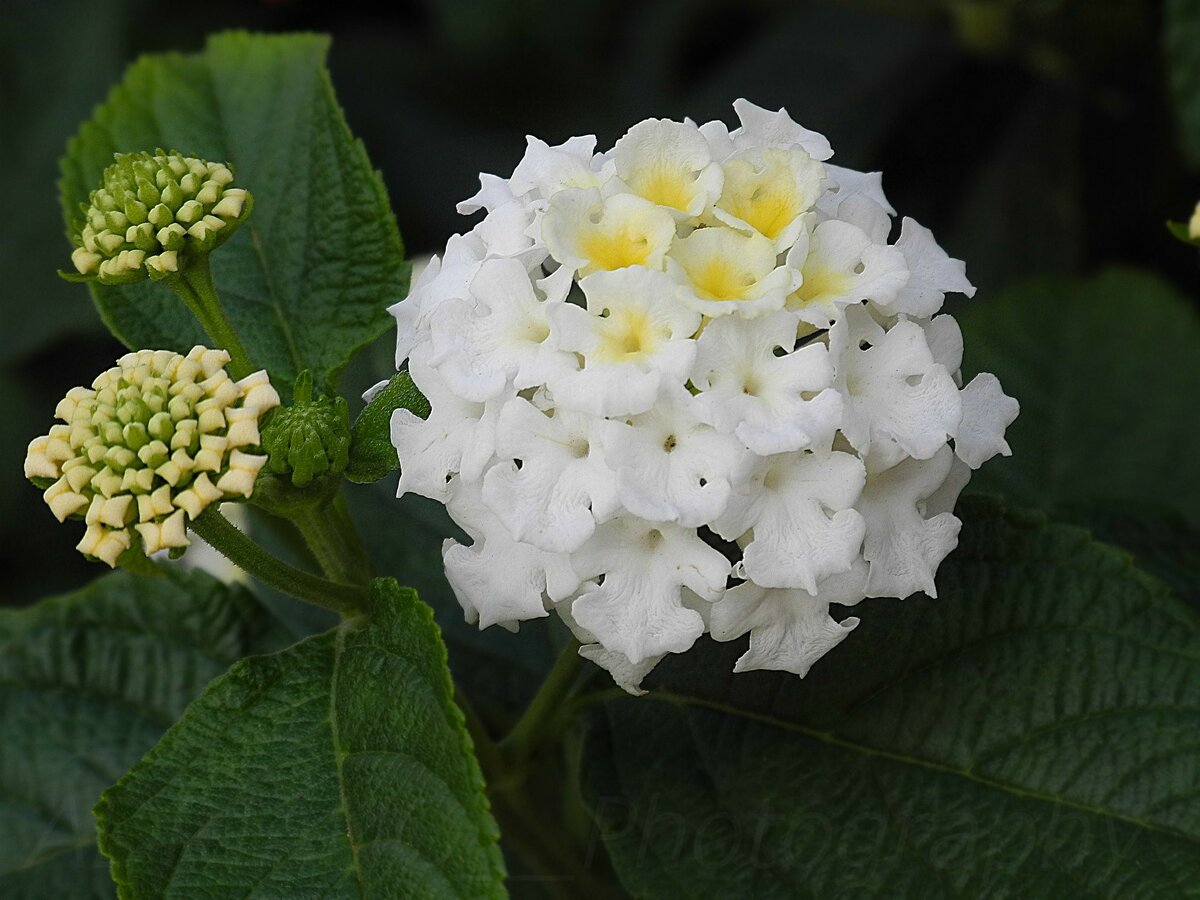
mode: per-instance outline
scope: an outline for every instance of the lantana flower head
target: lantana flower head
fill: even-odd
[[[29,444],[25,464],[25,477],[45,486],[44,499],[57,519],[83,518],[87,529],[77,549],[112,566],[137,540],[147,555],[163,549],[178,551],[189,545],[186,524],[213,502],[251,497],[257,475],[267,460],[261,449],[259,422],[264,412],[279,405],[279,397],[263,370],[234,382],[224,370],[230,356],[224,351],[196,346],[185,356],[174,352],[145,350],[128,353],[95,379],[90,388],[73,387],[54,411],[60,422]]]
[[[253,200],[249,192],[233,185],[234,176],[230,166],[159,149],[156,153],[141,152],[117,154],[113,163],[105,170],[101,186],[93,190],[83,208],[79,230],[71,236],[76,246],[71,258],[79,278],[107,284],[123,284],[150,278],[158,280],[174,276],[197,255],[212,251],[229,237],[251,212]]]
[[[458,210],[486,214],[470,232],[455,236],[393,311],[399,325],[398,358],[432,405],[428,418],[397,410],[391,427],[401,466],[400,489],[440,500],[472,544],[445,541],[446,573],[469,620],[515,628],[519,621],[558,613],[584,645],[581,650],[631,692],[665,654],[685,652],[705,632],[720,642],[750,636],[736,669],[783,669],[800,675],[858,625],[858,618],[829,614],[868,597],[936,593],[935,572],[958,539],[954,502],[975,467],[1009,449],[1002,436],[1019,409],[990,374],[961,384],[962,336],[953,318],[940,312],[946,293],[975,294],[961,262],[946,255],[927,230],[908,217],[896,227],[878,175],[832,166],[829,141],[778,113],[738,100],[739,127],[648,119],[601,153],[593,137],[576,137],[554,147],[533,137],[510,178],[482,175],[480,191]]]

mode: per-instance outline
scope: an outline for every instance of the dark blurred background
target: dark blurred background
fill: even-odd
[[[81,584],[99,572],[73,551],[77,528],[57,527],[37,492],[20,476],[25,444],[48,428],[55,403],[71,385],[87,382],[121,352],[100,322],[83,287],[57,280],[55,270],[69,263],[56,195],[57,160],[67,140],[139,53],[198,50],[210,32],[236,27],[267,31],[312,30],[333,34],[330,68],[347,119],[384,175],[410,255],[429,254],[469,223],[454,213],[455,202],[474,193],[478,171],[509,173],[523,153],[526,132],[553,142],[592,132],[606,148],[631,124],[648,116],[732,119],[731,102],[740,95],[769,108],[784,106],[804,125],[829,135],[840,165],[885,171],[885,187],[895,208],[930,227],[950,253],[966,260],[981,303],[1002,286],[1035,273],[1088,273],[1113,262],[1155,269],[1193,296],[1197,255],[1165,234],[1164,219],[1188,219],[1200,185],[1178,151],[1168,99],[1160,4],[1135,0],[926,0],[779,3],[762,0],[670,0],[634,3],[599,0],[429,0],[408,5],[246,0],[197,4],[9,0],[0,23],[0,235],[0,382],[5,425],[0,430],[0,604],[19,604]],[[386,336],[342,382],[352,398],[389,364],[392,338]]]

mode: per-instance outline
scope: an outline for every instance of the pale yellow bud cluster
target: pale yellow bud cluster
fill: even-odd
[[[112,566],[138,535],[145,553],[188,546],[185,522],[195,518],[211,503],[251,495],[258,473],[268,459],[260,447],[259,419],[265,411],[279,405],[279,397],[263,370],[234,382],[224,369],[230,358],[227,352],[196,346],[185,356],[173,352],[145,350],[127,354],[94,381],[91,388],[74,387],[56,407],[55,415],[61,422],[29,444],[25,465],[26,478],[52,480],[43,497],[58,520],[82,516],[88,528],[77,549]]]
[[[147,277],[160,279],[178,272],[190,255],[209,252],[226,239],[249,214],[253,201],[247,190],[231,187],[234,176],[229,166],[159,150],[155,154],[141,153],[120,154],[104,174],[102,186],[92,192],[84,208],[82,225],[75,239],[77,246],[72,255],[73,265],[81,277],[107,284],[129,283]]]

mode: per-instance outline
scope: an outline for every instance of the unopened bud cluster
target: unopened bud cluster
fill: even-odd
[[[268,472],[289,476],[292,486],[306,488],[316,477],[344,472],[349,460],[350,431],[348,407],[343,397],[312,397],[312,375],[306,370],[299,375],[294,388],[292,405],[279,410],[263,433],[262,443],[269,456]]]
[[[118,154],[104,173],[102,186],[93,191],[83,209],[84,223],[79,233],[73,236],[77,247],[71,259],[79,275],[107,284],[132,283],[148,276],[160,280],[181,270],[192,256],[209,252],[227,239],[251,211],[252,197],[246,190],[230,186],[235,178],[229,166],[159,150],[152,154],[144,152]]]
[[[132,544],[136,532],[146,553],[188,546],[185,522],[195,518],[212,502],[251,496],[258,473],[268,459],[260,451],[259,419],[280,401],[264,370],[234,382],[224,369],[230,358],[226,352],[197,346],[185,356],[173,352],[144,350],[127,354],[93,381],[91,388],[73,387],[55,409],[59,423],[30,443],[25,463],[26,478],[53,480],[43,497],[58,520],[81,516],[88,527],[77,549],[112,566]]]

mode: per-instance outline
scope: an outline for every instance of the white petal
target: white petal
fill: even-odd
[[[906,597],[921,590],[933,598],[937,595],[934,578],[938,565],[956,545],[961,522],[948,511],[925,518],[925,501],[940,489],[950,474],[954,456],[948,445],[928,460],[911,459],[869,479],[858,507],[867,523],[863,554],[871,566],[867,589],[868,596]]]
[[[714,212],[716,218],[732,226],[751,229],[771,240],[777,253],[786,251],[794,242],[804,226],[804,216],[814,205],[821,193],[825,167],[802,150],[790,150],[765,148],[740,152],[723,163],[724,187]]]
[[[509,627],[519,621],[545,616],[545,599],[556,600],[568,596],[578,588],[580,579],[574,574],[567,554],[552,554],[513,540],[504,526],[482,502],[479,485],[454,479],[447,507],[453,518],[473,539],[470,548],[448,539],[443,546],[446,575],[470,623],[478,620],[480,630],[496,623]]]
[[[829,576],[847,571],[859,555],[864,527],[862,516],[854,509],[867,476],[862,461],[850,454],[837,451],[820,455],[803,451],[758,459],[748,478],[735,485],[725,512],[712,524],[713,530],[728,540],[736,540],[752,529],[754,534],[744,549],[743,565],[748,578],[765,587],[801,588],[815,595],[818,583]]]
[[[696,527],[709,522],[723,511],[729,496],[732,475],[747,452],[734,437],[721,434],[699,420],[695,413],[695,399],[681,386],[673,385],[652,409],[625,422],[610,421],[602,423],[600,433],[606,461],[616,474],[618,495],[623,506],[633,514],[651,521],[676,522],[688,527]]]
[[[955,453],[973,469],[977,469],[989,459],[998,454],[1005,456],[1011,455],[1011,449],[1004,439],[1004,431],[1019,415],[1019,401],[1004,394],[998,379],[990,373],[980,373],[961,392],[963,415],[955,440]]]
[[[397,450],[401,471],[397,497],[411,492],[443,502],[448,498],[448,483],[452,474],[461,473],[466,480],[476,480],[493,457],[496,418],[499,410],[496,403],[481,404],[462,400],[449,390],[437,372],[425,364],[418,353],[410,362],[410,372],[416,385],[430,402],[432,410],[428,419],[423,420],[408,410],[398,408],[391,417],[391,440]]]
[[[750,647],[737,661],[734,672],[742,672],[760,669],[787,671],[803,677],[815,662],[845,638],[860,622],[852,616],[839,623],[828,615],[829,602],[801,590],[765,588],[752,583],[745,583],[727,591],[722,599],[713,605],[710,613],[711,635],[716,641],[730,641],[750,632]]]
[[[594,439],[595,421],[590,417],[558,410],[553,416],[547,416],[521,397],[509,400],[500,411],[496,431],[496,453],[504,461],[489,468],[483,481],[483,499],[508,529],[513,538],[551,552],[570,552],[577,549],[593,534],[597,520],[611,515],[617,507],[614,476],[603,462],[599,441]]]
[[[734,143],[739,149],[747,147],[758,147],[803,148],[814,160],[826,160],[834,153],[828,141],[823,135],[804,128],[793,121],[784,107],[774,113],[743,99],[737,99],[733,105],[742,127],[733,134]]]
[[[522,263],[517,259],[503,258],[485,260],[470,285],[470,299],[446,301],[430,318],[432,353],[429,358],[457,396],[480,403],[499,396],[511,385],[519,390],[545,383],[553,374],[574,368],[574,357],[553,345],[547,315],[549,308],[563,301],[539,298]]]
[[[551,146],[533,136],[527,136],[527,148],[524,157],[514,170],[510,182],[512,191],[518,195],[530,194],[546,199],[562,189],[599,187],[611,174],[611,163],[606,173],[602,167],[603,160],[595,154],[595,136],[572,137],[561,145]]]
[[[533,218],[533,212],[522,202],[514,201],[497,207],[488,213],[472,232],[481,239],[489,255],[504,256],[517,256],[534,248],[535,241],[527,233]]]
[[[960,328],[952,315],[939,315],[920,323],[924,331],[929,348],[935,362],[941,365],[954,376],[957,384],[963,357],[963,340]]]
[[[433,257],[413,285],[407,298],[387,309],[397,321],[397,339],[396,366],[400,368],[417,345],[428,338],[430,316],[447,300],[469,298],[469,286],[487,253],[482,240],[475,234],[453,236],[448,242],[443,257]]]
[[[830,219],[816,226],[807,244],[799,240],[788,256],[788,265],[800,270],[802,277],[799,287],[787,299],[788,308],[798,311],[802,319],[819,328],[828,328],[844,306],[869,299],[884,304],[893,299],[910,278],[903,255],[894,247],[873,242],[868,234],[854,224]]]
[[[891,314],[901,313],[923,317],[931,316],[941,308],[946,292],[958,292],[972,298],[976,290],[967,279],[964,262],[950,257],[936,242],[931,231],[906,216],[902,221],[901,234],[894,247],[903,253],[911,275],[907,284],[891,303],[883,304]]]
[[[814,446],[828,448],[842,416],[842,399],[832,387],[834,372],[825,346],[817,342],[795,350],[797,318],[793,313],[782,311],[748,321],[734,317],[711,321],[701,336],[691,379],[700,392],[696,405],[700,417],[724,434],[735,433],[755,454],[766,455]],[[777,347],[785,353],[776,357]]]
[[[786,266],[777,266],[777,254],[771,241],[756,232],[743,232],[723,226],[699,228],[686,237],[676,239],[667,261],[668,273],[681,287],[680,296],[683,302],[704,315],[716,317],[734,313],[752,317],[782,308],[786,295],[796,286],[797,274]]]
[[[598,527],[594,536],[571,557],[576,571],[583,579],[604,575],[603,582],[583,592],[574,602],[571,612],[578,623],[593,634],[606,650],[619,652],[635,666],[661,654],[686,651],[705,628],[700,614],[684,606],[681,594],[685,586],[710,602],[722,595],[731,565],[722,555],[703,542],[694,531],[669,524],[656,524],[629,517],[618,518]]]
[[[472,197],[458,203],[456,208],[458,213],[462,215],[469,215],[481,209],[493,210],[517,198],[510,186],[509,181],[487,173],[479,173],[480,190]]]
[[[945,367],[935,362],[920,324],[902,320],[886,331],[860,306],[850,306],[830,332],[830,348],[837,370],[837,382],[845,397],[845,414],[841,431],[860,454],[869,451],[874,440],[892,438],[906,453],[921,460],[933,456],[958,429],[963,412],[957,387]]]
[[[858,196],[864,197],[874,202],[889,215],[894,215],[896,211],[886,198],[882,186],[882,172],[863,172],[830,164],[826,164],[826,176],[833,184],[818,204],[818,209],[831,218],[846,218],[841,212],[841,205],[851,198]]]

